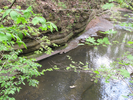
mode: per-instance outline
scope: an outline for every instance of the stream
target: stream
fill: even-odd
[[[117,57],[121,57],[124,53],[126,51],[129,49],[123,41],[128,41],[133,39],[133,33],[125,30],[119,26],[113,29],[118,31],[116,34],[112,35],[108,35],[109,39],[110,42],[117,41],[115,40],[119,41],[119,44],[117,43],[113,45],[109,45],[105,47],[101,45],[96,47],[98,48],[96,50],[94,46],[83,45],[85,46],[80,46],[76,48],[65,54],[59,54],[40,61],[39,63],[42,64],[42,69],[44,68],[48,68],[52,67],[56,64],[60,66],[60,70],[50,72],[46,72],[45,75],[35,78],[40,82],[37,88],[35,87],[28,86],[28,84],[24,85],[21,85],[22,88],[18,94],[17,92],[14,96],[16,100],[133,100],[133,97],[129,96],[130,92],[131,93],[126,83],[121,80],[116,81],[112,80],[111,79],[109,83],[105,83],[105,81],[103,78],[99,79],[98,83],[95,83],[91,81],[90,73],[85,71],[78,72],[63,70],[71,63],[70,61],[67,57],[67,55],[71,56],[72,59],[77,62],[80,61],[84,63],[85,65],[87,61],[89,63],[89,67],[95,68],[100,67],[100,65],[104,64],[107,66],[109,66],[111,62],[115,61]],[[128,18],[125,20],[121,20],[125,22],[130,22]],[[131,85],[133,84],[129,83],[129,78],[125,81]],[[70,86],[74,86],[72,85],[76,86],[74,88],[70,88]],[[129,97],[124,99],[123,95]]]

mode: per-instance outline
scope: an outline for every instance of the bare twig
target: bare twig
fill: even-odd
[[[125,81],[121,75],[122,78],[121,78],[123,82],[125,82],[128,87],[132,93],[133,95],[133,92],[131,88],[127,82]]]
[[[9,5],[8,9],[11,9],[14,4],[16,1],[17,0],[14,0],[10,6]]]

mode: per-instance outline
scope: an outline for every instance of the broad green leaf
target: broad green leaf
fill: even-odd
[[[23,24],[27,23],[28,22],[24,19],[26,18],[21,17],[21,20]]]
[[[19,41],[15,41],[18,43],[19,47],[23,44],[23,43]]]
[[[114,5],[113,3],[112,3],[107,3],[103,5],[102,8],[105,9],[110,9],[115,6]]]
[[[95,44],[95,40],[96,41],[93,37],[89,37],[85,40],[88,42],[92,42],[91,43]]]
[[[30,6],[25,10],[28,11],[32,11],[32,6]]]
[[[23,36],[22,32],[21,34],[20,32],[18,35],[21,40],[22,40]]]
[[[47,26],[48,25],[44,24],[42,26],[44,30],[47,30]]]
[[[18,17],[16,21],[17,21],[17,25],[18,24],[22,22],[23,24],[27,23],[27,22],[24,17]]]
[[[9,98],[9,100],[15,100],[15,98]]]
[[[25,18],[30,18],[31,17],[31,13],[29,12],[25,12],[24,15]]]
[[[10,12],[12,9],[9,9],[7,10],[6,11],[3,15],[2,18],[6,17]]]
[[[128,81],[132,83],[133,83],[133,81]]]
[[[50,23],[49,27],[51,31],[52,32],[53,32],[53,28],[51,24]]]
[[[53,23],[50,24],[56,29],[57,32],[58,30],[57,26]]]
[[[99,71],[94,71],[94,73],[99,74]]]
[[[12,37],[13,36],[9,33],[6,33],[6,35],[8,39],[9,43],[11,41]]]
[[[0,41],[8,40],[8,36],[7,38],[6,34],[0,33]]]
[[[41,23],[43,24],[41,25],[46,24],[46,19],[42,17],[39,17],[40,24]]]
[[[109,83],[109,81],[107,80],[104,81],[107,83]]]
[[[133,44],[133,41],[129,41],[126,43],[130,44]]]
[[[133,94],[128,94],[131,96],[133,96]]]
[[[125,98],[128,98],[128,96],[121,95]]]
[[[22,41],[16,41],[16,44],[17,42],[20,47],[22,44],[23,44],[26,49],[27,49],[27,48],[26,44]]]
[[[46,25],[46,19],[42,17],[35,17],[34,19],[33,17],[32,24],[35,25],[40,22],[41,24],[42,22],[42,25]],[[44,27],[45,26],[43,26],[43,27]]]
[[[71,68],[69,67],[65,68],[68,70]]]
[[[130,74],[127,70],[123,69],[118,69],[120,70],[120,74],[124,76],[126,78],[130,77]]]
[[[32,24],[35,25],[40,22],[39,18],[37,17],[36,17],[32,19]]]
[[[18,17],[16,21],[18,25],[20,22],[21,24],[21,17]]]
[[[11,18],[14,20],[16,20],[19,14],[15,11],[11,11],[10,14]]]
[[[49,28],[53,31],[52,27],[53,28],[55,28],[57,32],[58,30],[57,26],[53,23],[51,22],[47,22],[47,24],[51,24],[49,25],[50,27]]]
[[[39,29],[43,30],[41,31],[45,30],[46,31],[47,30],[47,26],[48,25],[44,25],[42,26],[46,26],[46,27],[39,27]]]
[[[105,44],[109,44],[109,41],[107,37],[106,36],[103,40],[103,41]]]
[[[118,32],[113,30],[113,29],[110,30],[105,32],[105,34],[116,34]]]
[[[98,39],[97,41],[100,45],[101,43],[102,45],[103,41],[102,39]]]
[[[133,56],[132,55],[128,55],[127,57],[129,60],[133,60]]]
[[[1,12],[4,10],[0,9],[0,13]]]

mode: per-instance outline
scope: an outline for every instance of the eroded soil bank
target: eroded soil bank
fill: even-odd
[[[44,31],[39,30],[39,32],[35,34],[31,33],[29,34],[33,37],[27,37],[29,36],[24,37],[23,40],[26,44],[28,49],[24,49],[26,48],[23,46],[20,47],[16,44],[14,47],[14,49],[23,49],[23,53],[29,53],[33,51],[37,50],[41,47],[40,44],[42,42],[46,42],[44,41],[37,40],[38,36],[39,37],[47,36],[48,38],[51,42],[51,44],[48,45],[53,48],[52,43],[55,43],[58,45],[62,46],[66,43],[72,38],[83,32],[85,30],[86,26],[91,19],[97,14],[101,13],[102,11],[100,7],[100,5],[104,4],[106,0],[102,0],[94,1],[96,0],[85,1],[87,0],[79,1],[75,0],[71,1],[59,0],[61,1],[55,0],[14,0],[15,2],[12,7],[13,9],[17,7],[17,6],[21,6],[21,9],[25,9],[30,6],[32,6],[35,13],[41,13],[46,20],[49,21],[53,22],[58,28],[58,33],[55,29],[52,33],[50,30]],[[11,6],[11,2],[10,2],[7,0],[1,0],[0,3],[0,8],[4,7],[5,6]],[[5,26],[9,26],[13,24],[11,23],[6,21],[1,24],[4,24]],[[38,30],[38,26],[34,26],[32,27],[36,29],[34,30]],[[100,10],[95,10],[95,9],[99,9]],[[44,45],[46,45],[45,43]]]
[[[23,37],[23,41],[26,43],[27,49],[22,45],[19,47],[17,43],[14,47],[15,51],[17,49],[21,49],[23,50],[23,54],[33,55],[33,52],[37,50],[41,47],[41,43],[44,42],[43,45],[47,45],[53,49],[61,49],[60,47],[64,46],[65,45],[72,39],[80,34],[85,32],[94,27],[100,23],[99,16],[100,16],[106,13],[107,15],[102,16],[103,19],[107,19],[110,20],[109,16],[111,15],[110,11],[103,11],[101,8],[101,6],[105,3],[109,1],[107,0],[90,0],[88,1],[84,0],[80,1],[76,0],[71,1],[69,0],[68,1],[62,0],[58,1],[60,0],[14,0],[13,5],[11,8],[17,8],[18,5],[19,7],[20,5],[21,9],[25,9],[31,6],[33,7],[33,11],[36,13],[41,13],[44,18],[48,21],[50,21],[54,23],[58,27],[58,31],[54,30],[53,32],[49,31],[51,30],[43,31],[37,28],[40,26],[36,25],[31,27],[35,30],[31,31],[33,32],[29,32],[31,36],[32,37],[27,36]],[[68,46],[69,49],[60,51],[56,51],[51,54],[52,55],[59,53],[67,52],[72,49],[75,48],[80,41],[82,39],[77,39],[77,41],[72,43],[72,42],[69,43]],[[0,3],[0,8],[1,8],[5,6],[11,7],[12,3],[7,0],[1,0]],[[1,23],[5,25],[5,26],[9,26],[13,24],[9,21],[6,21],[6,19]],[[38,39],[43,37],[46,36],[50,40],[50,44],[47,44],[47,41]],[[101,32],[104,29],[96,28],[97,32],[100,30]],[[58,45],[58,47],[54,47],[53,44],[54,43]],[[47,55],[43,58],[49,57],[51,55]],[[73,45],[73,48],[70,47],[70,43]],[[43,55],[41,54],[39,55],[34,55],[37,56]],[[38,32],[34,31],[36,30],[40,32]],[[95,36],[95,32],[93,32],[94,34]],[[89,34],[86,35],[89,36]],[[39,58],[38,58],[39,60],[41,59]],[[30,56],[33,57],[34,57],[34,56]]]

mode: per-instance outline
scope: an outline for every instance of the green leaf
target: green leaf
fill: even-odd
[[[9,100],[15,100],[15,98],[9,98]]]
[[[7,38],[6,34],[0,33],[0,41],[8,40],[8,36]]]
[[[114,5],[113,3],[112,3],[107,3],[103,5],[102,8],[105,9],[110,9],[115,6]]]
[[[3,15],[2,18],[6,17],[10,12],[12,9],[9,9],[7,10],[6,11]]]
[[[24,15],[24,17],[28,19],[29,18],[31,17],[31,13],[29,12],[25,12]]]
[[[94,73],[99,74],[99,71],[94,71]]]
[[[130,74],[127,70],[123,69],[118,69],[120,70],[120,74],[124,76],[126,78],[130,77]]]
[[[20,47],[22,44],[23,44],[26,49],[27,49],[27,48],[26,44],[22,41],[16,41]]]
[[[78,45],[85,45],[83,43],[79,43]]]
[[[133,44],[133,41],[129,41],[126,43],[130,44]]]
[[[0,9],[0,13],[1,12],[4,10]]]
[[[20,33],[18,35],[21,40],[23,39],[23,35],[24,34]]]
[[[30,11],[28,12],[32,11],[32,6],[30,6],[25,10],[28,11]]]
[[[10,14],[11,18],[14,20],[16,20],[19,14],[15,11],[11,11]]]
[[[109,44],[109,41],[107,37],[104,37],[103,41],[105,44]]]
[[[23,43],[19,41],[17,41],[17,42],[19,46],[20,47]]]
[[[99,44],[103,44],[103,40],[102,39],[98,39],[97,41]]]
[[[125,98],[128,98],[128,96],[121,95]]]
[[[133,96],[133,94],[129,94],[129,96]]]
[[[47,25],[45,24],[43,24],[42,27],[39,27],[43,30],[41,31],[45,30],[46,32],[47,28]]]
[[[23,24],[27,23],[27,22],[24,17],[18,17],[16,21],[17,21],[17,25],[18,24],[22,22]]]
[[[128,55],[127,57],[129,60],[133,60],[133,56],[132,55]]]
[[[9,33],[6,33],[7,38],[9,42],[11,41],[12,37],[13,36]]]
[[[46,25],[46,19],[42,17],[39,17],[40,24],[41,23]]]
[[[89,37],[85,40],[88,42],[95,43],[96,40],[92,37],[93,38]]]
[[[65,68],[68,70],[71,68],[69,67]]]
[[[133,81],[128,81],[132,83],[133,83]]]
[[[35,25],[40,22],[39,18],[37,17],[36,17],[32,19],[32,24]]]
[[[57,32],[58,30],[57,26],[53,23],[51,22],[47,22],[48,25],[49,23],[48,28],[50,28],[50,29],[52,33],[54,27],[56,30]]]

